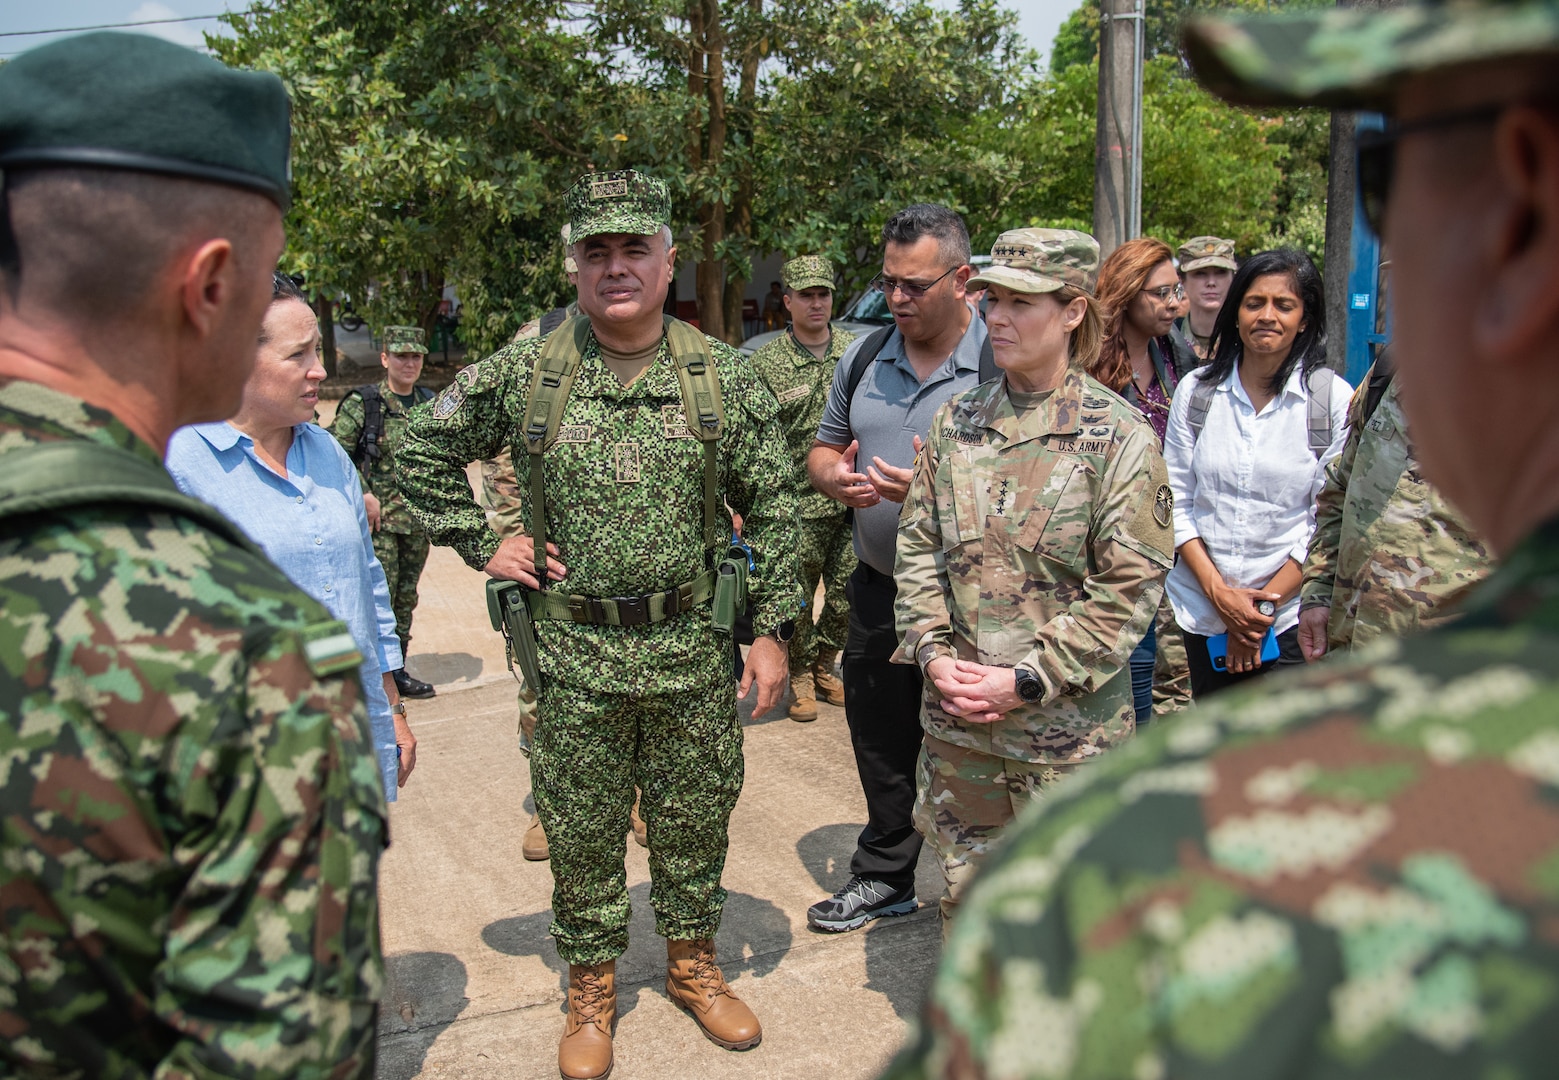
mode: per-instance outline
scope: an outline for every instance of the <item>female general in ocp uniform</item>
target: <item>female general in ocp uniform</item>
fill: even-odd
[[[917,783],[916,824],[939,856],[948,890],[940,905],[946,925],[966,880],[997,834],[1050,784],[1129,737],[1135,729],[1130,679],[1118,675],[1154,617],[1173,555],[1172,500],[1156,436],[1137,410],[1084,373],[1100,348],[1101,316],[1091,293],[1099,263],[1099,246],[1087,233],[1026,228],[1002,234],[992,252],[992,265],[971,281],[990,288],[987,327],[1002,376],[949,401],[934,419],[902,512],[897,547],[899,662],[918,663],[926,677],[921,716],[924,738]]]

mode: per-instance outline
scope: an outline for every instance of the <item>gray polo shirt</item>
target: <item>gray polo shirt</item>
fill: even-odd
[[[935,411],[951,397],[977,386],[980,354],[988,333],[977,312],[972,312],[968,328],[949,358],[922,383],[905,355],[903,335],[896,327],[867,371],[846,410],[844,397],[853,360],[869,335],[864,335],[849,346],[837,365],[817,437],[818,442],[842,447],[859,440],[856,472],[865,473],[874,456],[896,467],[909,467],[914,461],[913,437],[918,434],[925,441]],[[859,559],[883,574],[893,574],[897,527],[901,504],[881,500],[877,505],[854,511],[854,547]]]

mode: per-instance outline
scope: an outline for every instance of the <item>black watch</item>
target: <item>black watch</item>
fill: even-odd
[[[785,620],[779,624],[771,633],[774,638],[781,644],[786,644],[790,642],[794,635],[795,631],[795,624],[794,620]]]
[[[1044,692],[1043,684],[1035,674],[1021,667],[1015,669],[1015,687],[1019,696],[1024,702],[1033,703],[1041,700]]]

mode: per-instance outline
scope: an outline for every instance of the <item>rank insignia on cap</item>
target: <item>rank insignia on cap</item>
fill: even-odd
[[[594,180],[591,185],[590,196],[592,200],[620,197],[627,195],[628,191],[627,179]]]

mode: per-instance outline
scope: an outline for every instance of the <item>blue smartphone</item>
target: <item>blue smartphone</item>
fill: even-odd
[[[1213,669],[1221,673],[1227,673],[1226,661],[1228,650],[1228,634],[1224,633],[1206,639],[1207,648]],[[1263,666],[1278,659],[1280,651],[1273,628],[1269,626],[1263,639],[1259,658]]]

